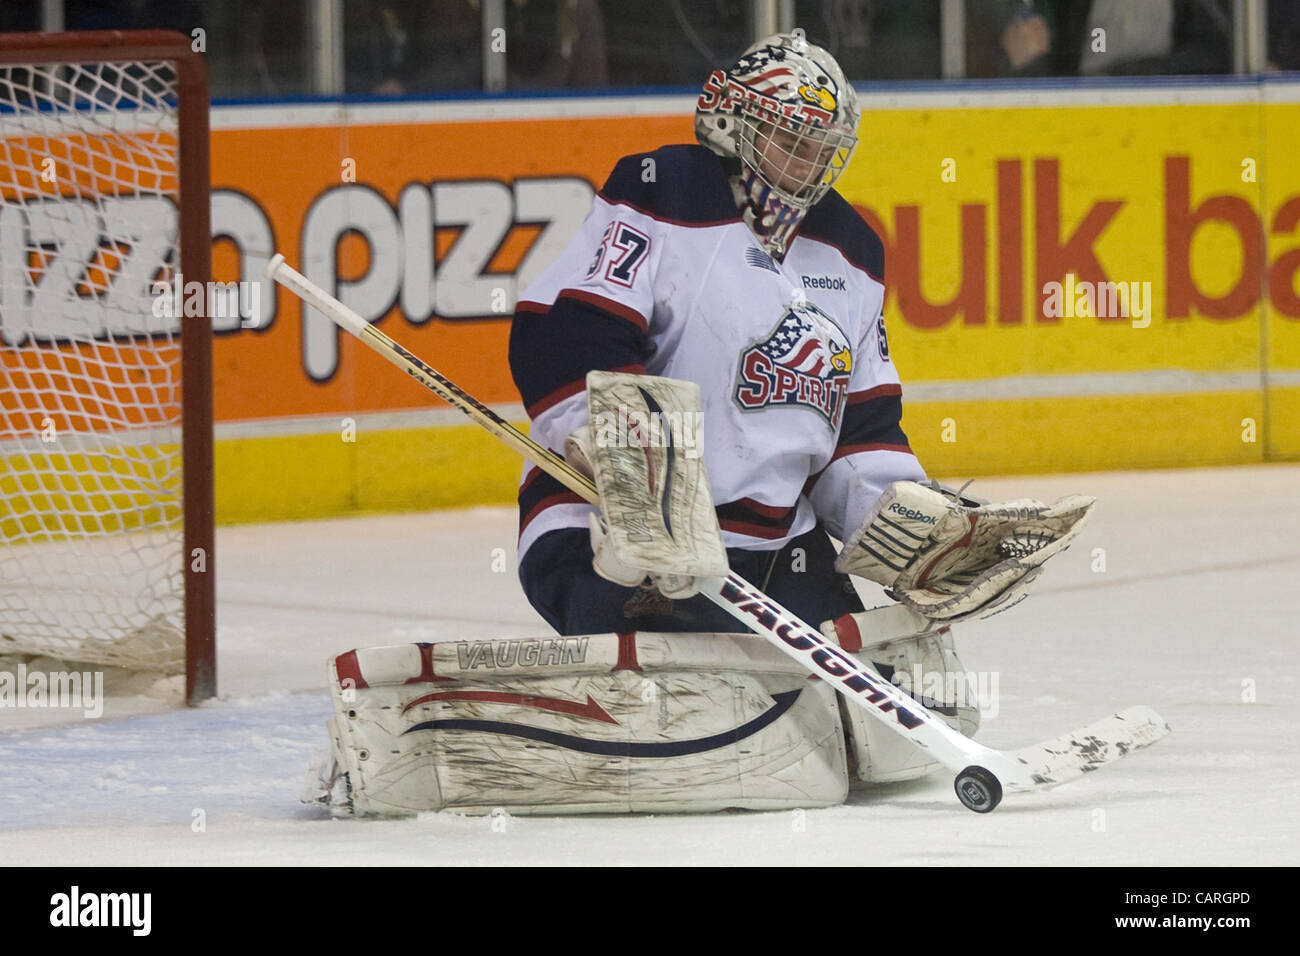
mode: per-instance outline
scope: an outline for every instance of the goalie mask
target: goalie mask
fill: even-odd
[[[717,154],[740,160],[739,198],[746,222],[769,252],[781,256],[807,211],[825,195],[847,164],[855,146],[859,114],[855,94],[832,55],[796,34],[779,34],[764,39],[748,49],[732,67],[711,73],[697,102],[696,133],[700,142]]]

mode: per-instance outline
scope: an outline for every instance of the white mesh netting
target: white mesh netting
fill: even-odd
[[[174,673],[184,668],[184,593],[179,320],[153,290],[154,282],[173,282],[178,253],[178,119],[175,69],[170,63],[134,63],[0,66],[0,460],[0,655],[40,655],[72,661]]]

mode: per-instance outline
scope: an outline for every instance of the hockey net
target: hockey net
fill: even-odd
[[[38,655],[66,661],[186,675],[191,702],[215,693],[213,658],[210,324],[206,316],[181,317],[161,287],[208,280],[207,94],[204,66],[180,33],[115,33],[0,36],[0,430],[0,656]]]

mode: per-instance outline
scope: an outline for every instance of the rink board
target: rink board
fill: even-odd
[[[904,383],[905,429],[929,473],[946,476],[1241,463],[1300,458],[1300,166],[1300,82],[1234,82],[1056,89],[863,92],[862,144],[839,189],[878,230],[886,247],[886,317],[891,353]],[[520,289],[564,247],[617,158],[692,137],[690,96],[663,96],[219,107],[213,111],[214,278],[256,282],[272,249],[477,397],[493,406],[519,406],[506,359],[510,315]],[[401,375],[282,290],[259,288],[257,314],[213,320],[218,520],[229,522],[510,501],[522,464]]]

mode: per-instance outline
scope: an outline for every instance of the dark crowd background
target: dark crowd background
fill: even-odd
[[[202,28],[215,99],[351,94],[381,96],[460,94],[476,91],[696,87],[713,67],[728,62],[762,32],[763,0],[266,0],[65,0],[53,25],[41,0],[5,0],[0,7],[0,31],[168,28],[190,33]],[[962,0],[783,0],[770,6],[781,10],[815,42],[831,50],[854,82],[975,78],[1205,75],[1300,70],[1300,3],[1283,0]],[[1264,28],[1262,50],[1249,65],[1235,46],[1248,3]],[[317,58],[335,36],[332,69],[322,70]]]

